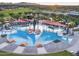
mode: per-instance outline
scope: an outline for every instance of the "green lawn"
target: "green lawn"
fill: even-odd
[[[31,12],[33,10],[29,8],[18,8],[16,9],[8,9],[1,11],[0,10],[0,14],[4,14],[5,16],[3,17],[10,17],[9,13],[13,13],[16,14],[20,12],[21,13],[27,12]]]
[[[67,51],[62,51],[64,52],[52,53],[41,55],[31,55],[34,56],[73,56],[73,54]],[[0,56],[31,56],[29,55],[24,55],[12,53],[1,51],[0,52]]]
[[[16,9],[8,9],[1,11],[0,12],[1,13],[13,13],[24,12],[29,12],[33,10],[29,8],[18,8]]]

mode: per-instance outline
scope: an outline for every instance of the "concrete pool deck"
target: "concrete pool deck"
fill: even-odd
[[[3,51],[14,53],[18,54],[22,54],[33,55],[38,55],[36,54],[40,55],[38,54],[44,54],[53,53],[60,52],[66,50],[70,52],[74,51],[72,52],[75,54],[78,50],[79,52],[79,39],[78,41],[79,37],[79,33],[77,31],[76,33],[75,31],[74,36],[69,36],[73,38],[73,42],[72,40],[71,44],[64,43],[63,41],[57,43],[53,42],[51,42],[47,44],[43,45],[43,47],[38,48],[34,46],[27,46],[25,47],[21,46],[11,43],[7,43],[7,42],[6,38],[1,38],[0,41],[0,50]]]
[[[75,32],[74,36],[73,37],[72,46],[67,49],[67,51],[68,51],[74,54],[78,52],[79,50],[79,32]]]
[[[60,51],[63,51],[64,49],[68,47],[68,45],[63,43],[64,42],[54,43],[54,42],[51,42],[49,44],[44,45],[43,47],[38,48],[34,46],[26,46],[26,47],[19,46],[15,44],[12,44],[12,43],[3,42],[0,44],[0,49],[1,51],[11,52],[11,53],[17,53],[17,54],[28,54],[28,55],[47,54],[47,53],[55,53],[55,52],[60,52]],[[64,45],[64,47],[62,45]],[[64,47],[66,47],[64,48]],[[59,46],[59,47],[58,46]]]

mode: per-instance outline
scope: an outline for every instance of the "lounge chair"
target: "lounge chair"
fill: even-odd
[[[19,45],[20,46],[28,46],[28,43],[24,42]]]
[[[9,43],[12,43],[17,42],[15,40],[11,39],[6,41]]]
[[[36,47],[39,48],[43,47],[43,45],[41,44],[36,44]]]

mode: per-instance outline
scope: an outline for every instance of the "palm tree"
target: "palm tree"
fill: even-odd
[[[68,23],[67,26],[69,28],[74,28],[76,26],[75,22],[72,21]]]

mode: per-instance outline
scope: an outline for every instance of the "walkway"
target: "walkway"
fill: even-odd
[[[74,40],[72,44],[74,44],[69,48],[66,50],[72,53],[77,53],[75,52],[79,51],[79,33],[77,32],[76,31],[73,37]]]

